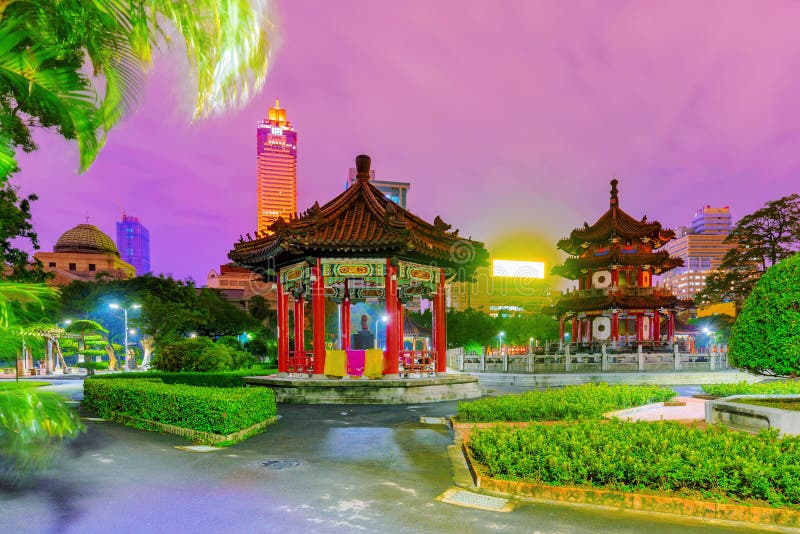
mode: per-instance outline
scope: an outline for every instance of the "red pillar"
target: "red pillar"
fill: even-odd
[[[660,315],[658,309],[654,310],[652,330],[651,331],[651,340],[656,341],[660,341]]]
[[[445,284],[445,275],[443,270],[440,270],[440,275],[434,299],[434,347],[436,358],[436,373],[446,373],[446,307]]]
[[[611,283],[612,287],[617,287],[619,282],[619,273],[618,269],[612,269],[611,274]]]
[[[294,354],[294,370],[296,373],[301,366],[304,373],[308,371],[305,367],[305,351],[304,328],[305,302],[302,294],[294,298],[294,345],[295,349]]]
[[[278,344],[278,372],[283,373],[288,372],[289,365],[289,354],[288,309],[288,295],[284,293],[282,284],[278,280],[277,287],[277,300]]]
[[[576,342],[580,342],[582,341],[583,333],[583,319],[576,319],[578,323],[577,330],[577,336],[575,340]]]
[[[611,338],[614,343],[618,343],[619,339],[619,316],[618,312],[613,312],[611,318]]]
[[[322,275],[321,258],[317,258],[316,263],[312,268],[312,289],[313,339],[314,361],[314,375],[321,377],[324,375],[325,351],[325,307],[324,278]]]
[[[344,350],[350,349],[350,306],[349,291],[347,281],[345,279],[345,293],[341,308],[341,337],[342,335],[341,344],[341,349]]]
[[[578,319],[577,315],[573,315],[572,320],[572,331],[571,342],[573,343],[577,343],[578,339],[578,323],[579,319]]]
[[[384,363],[384,373],[387,377],[398,378],[399,374],[399,354],[397,336],[397,280],[396,269],[387,258],[386,267],[385,290],[385,313],[387,317],[386,338],[386,347]]]

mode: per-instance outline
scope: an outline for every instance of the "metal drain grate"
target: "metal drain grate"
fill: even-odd
[[[497,511],[503,511],[509,500],[460,490],[445,496],[441,500],[448,503],[468,507]]]
[[[296,468],[300,467],[302,465],[302,461],[300,460],[288,458],[282,459],[275,459],[262,462],[263,466],[269,469],[273,469],[278,470]]]

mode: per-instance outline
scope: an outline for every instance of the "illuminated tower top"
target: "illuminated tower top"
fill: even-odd
[[[257,232],[269,233],[268,227],[281,216],[287,221],[292,218],[297,210],[297,190],[296,186],[297,170],[297,133],[287,119],[285,111],[276,98],[274,107],[269,108],[266,118],[259,121],[257,127]]]

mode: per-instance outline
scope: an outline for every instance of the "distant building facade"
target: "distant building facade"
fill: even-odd
[[[231,265],[220,265],[219,271],[213,269],[207,274],[206,287],[217,290],[227,300],[247,310],[249,300],[255,295],[259,295],[265,298],[270,309],[276,309],[277,301],[276,284],[264,282],[258,275],[247,269]]]
[[[678,237],[666,244],[665,249],[670,255],[683,259],[684,264],[667,273],[661,280],[661,284],[671,290],[678,298],[693,300],[695,296],[705,288],[706,277],[713,271],[718,269],[726,253],[736,245],[724,242],[733,227],[731,214],[728,206],[718,208],[707,206],[697,210],[692,220],[692,228],[680,227]]]
[[[137,217],[128,216],[123,211],[122,220],[116,223],[117,242],[117,246],[122,260],[134,266],[137,277],[151,272],[150,257],[150,238],[148,229],[141,223]]]
[[[261,233],[268,233],[268,227],[280,217],[287,221],[293,217],[297,210],[297,133],[286,118],[286,110],[280,107],[278,99],[275,106],[269,109],[267,118],[257,124],[257,230]]]
[[[93,225],[87,224],[80,224],[61,235],[57,241],[52,252],[38,252],[33,256],[42,263],[44,272],[52,273],[53,277],[48,283],[52,285],[63,286],[77,280],[84,281],[93,281],[99,278],[108,278],[122,280],[135,277],[135,268],[121,259],[119,251],[110,237]]]
[[[404,182],[389,181],[383,180],[375,180],[375,170],[370,170],[370,182],[376,187],[388,198],[405,209],[407,209],[407,198],[410,187],[410,183]],[[357,172],[355,168],[350,168],[346,185],[346,189],[356,184],[357,180],[356,176]]]

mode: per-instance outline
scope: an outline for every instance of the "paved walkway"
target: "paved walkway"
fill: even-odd
[[[692,420],[705,420],[705,404],[709,401],[690,397],[677,397],[673,400],[680,402],[684,402],[685,406],[674,406],[652,405],[647,407],[631,409],[619,414],[618,417],[640,421],[677,420],[687,421]]]

